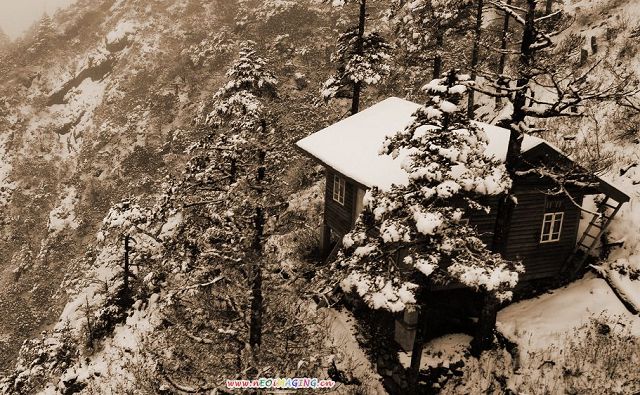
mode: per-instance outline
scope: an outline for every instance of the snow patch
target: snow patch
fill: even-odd
[[[128,39],[129,36],[135,33],[136,29],[136,24],[131,21],[122,21],[112,30],[106,35],[106,45],[116,45]]]
[[[51,211],[49,215],[48,229],[51,233],[56,234],[67,228],[76,230],[79,225],[76,218],[75,209],[78,199],[77,192],[74,187],[66,187],[61,194],[61,200],[58,206]]]
[[[619,317],[633,322],[631,332],[636,335],[640,335],[640,321],[625,308],[605,281],[592,275],[588,275],[583,278],[569,285],[533,299],[526,300],[509,306],[499,312],[497,320],[497,329],[510,340],[518,344],[521,350],[537,351],[561,345],[565,337],[574,330],[588,323],[592,317],[609,317],[615,321]]]
[[[394,97],[390,97],[354,115],[340,121],[297,142],[297,146],[337,171],[368,187],[376,186],[382,190],[388,190],[392,184],[406,185],[409,180],[403,165],[410,153],[406,150],[400,151],[393,157],[389,155],[378,155],[386,137],[395,135],[413,122],[413,115],[421,106],[417,103]],[[475,121],[473,123],[486,133],[488,141],[484,156],[501,161],[505,160],[510,133],[507,129]],[[525,135],[522,145],[523,152],[546,142],[538,137]],[[487,190],[493,189],[493,185],[488,181]]]

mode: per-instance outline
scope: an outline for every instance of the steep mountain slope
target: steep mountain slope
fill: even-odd
[[[311,31],[332,30],[316,8],[291,2],[277,2],[276,7],[260,8],[260,2],[240,4],[251,11],[241,27],[234,21],[239,5],[226,2],[84,0],[50,20],[43,20],[3,56],[0,65],[0,158],[0,196],[3,207],[0,247],[0,313],[4,318],[0,324],[0,371],[11,367],[21,342],[56,322],[67,299],[66,291],[78,277],[84,277],[84,264],[92,259],[91,247],[99,226],[109,207],[121,198],[134,195],[153,196],[166,175],[180,173],[183,168],[186,147],[198,138],[198,132],[190,127],[202,104],[219,87],[228,61],[234,57],[238,41],[258,36],[263,49],[288,58],[273,66],[295,104],[283,119],[291,139],[306,129],[296,114],[313,103],[322,73],[304,76],[323,67],[328,39],[300,44],[299,40]],[[294,73],[308,88],[295,90]]]
[[[29,390],[100,392],[105,385],[117,393],[136,387],[148,392],[160,390],[152,379],[163,378],[155,361],[164,358],[199,355],[215,358],[204,346],[208,339],[191,338],[195,345],[176,344],[182,329],[172,326],[157,311],[171,304],[165,298],[170,287],[152,272],[143,278],[146,295],[105,337],[103,343],[83,360],[76,345],[86,341],[66,327],[77,325],[81,334],[90,310],[105,302],[109,282],[116,274],[125,250],[122,243],[104,243],[104,230],[119,220],[109,209],[124,198],[136,197],[140,206],[153,206],[170,183],[171,177],[179,177],[190,154],[188,149],[207,132],[193,124],[216,90],[226,82],[224,73],[243,40],[254,40],[280,82],[280,105],[274,110],[281,123],[282,145],[290,148],[288,165],[281,171],[296,181],[286,193],[295,192],[284,216],[291,219],[288,231],[269,240],[272,257],[286,267],[311,251],[321,195],[317,172],[294,152],[292,142],[346,114],[348,103],[320,106],[318,87],[332,71],[329,57],[338,33],[353,16],[336,12],[317,1],[277,0],[214,1],[192,0],[79,0],[76,5],[39,24],[0,55],[0,317],[0,372]],[[639,159],[637,112],[609,105],[591,108],[593,115],[578,122],[554,120],[545,136],[589,164],[611,164],[602,170],[637,196],[640,173],[635,166],[623,174],[619,172]],[[639,72],[637,10],[633,0],[583,0],[564,4],[575,20],[567,33],[580,34],[588,57],[604,56],[620,67]],[[387,95],[416,95],[415,82],[400,71],[394,74],[387,84],[367,92],[362,108]],[[628,205],[612,230],[612,240],[622,239],[627,229],[640,227],[640,215],[634,203]],[[620,262],[637,262],[637,239],[628,239],[612,256]],[[155,223],[158,234],[170,235],[179,228],[176,216]],[[33,360],[48,361],[53,354],[58,364],[46,372]],[[149,351],[166,347],[177,355],[155,355]],[[370,369],[367,361],[356,361],[364,377]],[[179,368],[207,370],[208,358],[199,365]],[[18,358],[19,348],[26,339],[29,352]],[[371,394],[380,389],[377,380],[372,380]],[[307,246],[299,239],[311,239]]]

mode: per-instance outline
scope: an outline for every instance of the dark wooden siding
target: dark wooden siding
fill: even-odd
[[[517,193],[518,203],[514,210],[507,238],[506,257],[510,259],[521,259],[525,267],[525,273],[521,276],[521,280],[525,280],[558,276],[562,265],[574,248],[580,219],[580,210],[565,197],[561,199],[564,206],[560,209],[545,209],[545,203],[547,196],[543,192]],[[554,212],[563,211],[564,215],[560,240],[556,242],[540,243],[540,236],[545,212]],[[581,203],[582,197],[576,200]]]
[[[350,231],[354,223],[353,219],[354,215],[356,192],[356,186],[349,179],[345,179],[345,200],[343,205],[333,200],[333,183],[334,175],[339,174],[330,169],[326,169],[326,176],[325,203],[325,219],[327,224],[336,232],[340,235],[343,235]]]
[[[481,240],[490,248],[492,246],[495,224],[497,216],[497,211],[499,199],[498,197],[493,197],[486,203],[490,208],[489,214],[484,211],[471,211],[468,215],[470,225],[475,227]]]
[[[525,272],[521,277],[521,281],[558,276],[563,264],[575,246],[581,211],[567,198],[563,196],[563,207],[554,211],[564,211],[561,237],[559,241],[540,244],[540,236],[544,215],[546,211],[545,206],[547,195],[540,191],[533,192],[519,184],[515,191],[518,202],[514,209],[512,220],[508,231],[505,255],[507,259],[521,259],[525,267]],[[333,177],[340,174],[327,168],[326,173],[325,206],[325,220],[328,226],[341,237],[352,229],[354,223],[357,192],[358,186],[352,181],[345,177],[345,204],[342,205],[333,200]],[[492,246],[493,236],[498,206],[499,198],[495,197],[485,202],[491,209],[489,213],[482,211],[472,211],[468,215],[470,225],[475,226],[482,241],[486,243],[488,247]],[[582,204],[582,196],[574,198],[578,203]]]

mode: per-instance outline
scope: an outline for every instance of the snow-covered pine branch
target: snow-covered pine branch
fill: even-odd
[[[384,155],[397,155],[401,150],[410,152],[402,167],[409,174],[409,183],[405,186],[393,186],[388,192],[374,188],[365,195],[364,209],[353,230],[343,238],[343,247],[330,273],[338,273],[343,290],[356,292],[371,308],[400,311],[410,304],[420,303],[416,295],[419,289],[431,283],[460,282],[474,289],[486,291],[498,299],[509,299],[522,268],[519,264],[507,261],[488,250],[472,228],[460,220],[469,212],[482,206],[482,197],[504,194],[511,186],[511,181],[503,164],[485,156],[487,138],[484,132],[468,120],[464,101],[470,77],[451,72],[444,78],[434,80],[424,87],[430,97],[429,101],[414,114],[415,120],[411,125],[385,141],[380,153]]]
[[[337,70],[335,74],[325,81],[321,89],[322,97],[326,101],[336,98],[348,98],[352,97],[353,84],[360,84],[363,88],[369,85],[377,85],[388,75],[391,46],[376,32],[365,34],[362,38],[362,54],[357,54],[356,47],[359,41],[358,32],[355,28],[344,33],[339,37],[337,50],[332,56],[332,61],[337,64]]]

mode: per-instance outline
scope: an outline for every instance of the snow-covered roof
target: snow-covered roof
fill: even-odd
[[[421,106],[416,103],[395,97],[390,97],[356,114],[327,127],[297,142],[297,146],[329,167],[363,185],[369,187],[377,186],[382,189],[389,189],[392,184],[405,185],[408,181],[407,173],[401,168],[401,164],[407,153],[402,151],[395,160],[390,155],[379,155],[379,151],[386,137],[401,131],[413,121],[412,115]],[[484,123],[476,122],[487,133],[488,141],[486,156],[492,156],[501,161],[505,161],[510,132],[506,129]],[[525,135],[522,145],[523,153],[546,141],[537,137]]]

